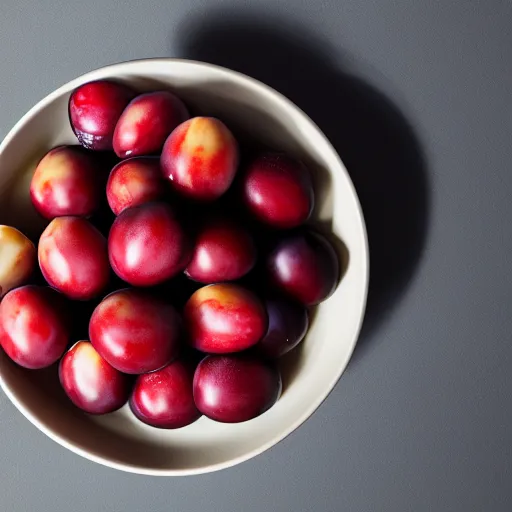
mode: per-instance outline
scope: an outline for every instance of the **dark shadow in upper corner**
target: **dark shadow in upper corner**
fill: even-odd
[[[377,336],[376,329],[400,299],[412,278],[421,258],[428,228],[429,206],[429,188],[425,162],[422,150],[412,128],[397,107],[378,90],[353,75],[333,58],[329,47],[299,27],[290,26],[287,22],[229,9],[214,11],[203,16],[199,23],[184,23],[173,46],[182,57],[214,63],[245,73],[273,87],[291,99],[315,121],[331,141],[341,157],[355,185],[363,210],[369,236],[371,277],[366,319],[356,352],[356,356]]]

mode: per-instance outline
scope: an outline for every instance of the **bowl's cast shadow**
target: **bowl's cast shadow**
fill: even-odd
[[[237,70],[262,81],[284,94],[307,113],[327,135],[342,159],[356,188],[362,207],[368,232],[370,251],[370,287],[366,315],[362,333],[354,355],[359,356],[376,336],[378,327],[399,301],[413,277],[421,258],[428,230],[429,192],[426,163],[415,133],[399,109],[379,91],[351,74],[349,69],[332,60],[330,48],[310,34],[281,20],[265,18],[250,12],[220,9],[203,16],[200,22],[183,23],[179,36],[173,35],[173,45],[182,57],[209,62]],[[285,364],[285,381],[292,378],[300,357],[300,349]],[[334,241],[335,246],[344,263],[344,246]],[[323,221],[319,227],[324,233],[329,232],[329,226]],[[326,191],[320,175],[320,188]]]

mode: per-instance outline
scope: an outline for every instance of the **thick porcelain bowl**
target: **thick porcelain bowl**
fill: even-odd
[[[111,467],[136,473],[155,475],[180,475],[204,473],[235,465],[267,450],[295,430],[315,411],[335,385],[345,369],[356,343],[363,319],[369,278],[367,237],[360,205],[351,181],[339,157],[320,129],[290,101],[269,87],[244,75],[205,63],[167,59],[153,59],[112,65],[86,74],[70,82],[49,95],[35,106],[17,123],[0,146],[0,223],[13,225],[35,238],[44,226],[35,213],[29,198],[29,183],[37,161],[52,147],[63,144],[77,143],[69,125],[67,107],[70,94],[77,86],[92,80],[114,79],[133,84],[141,90],[168,88],[176,92],[198,113],[220,117],[231,126],[269,146],[286,151],[304,160],[314,173],[317,206],[312,221],[333,235],[342,262],[343,274],[336,292],[315,311],[307,338],[299,347],[281,361],[284,386],[282,397],[272,409],[256,419],[240,424],[216,423],[204,417],[187,428],[170,431],[155,429],[137,422],[126,406],[118,412],[101,417],[88,416],[72,406],[60,388],[55,367],[42,371],[29,371],[15,366],[0,349],[0,382],[6,394],[27,419],[59,444],[86,458]]]

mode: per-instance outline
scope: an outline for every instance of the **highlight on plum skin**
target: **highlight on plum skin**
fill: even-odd
[[[42,216],[50,220],[56,217],[65,216],[82,216],[87,217],[93,214],[99,207],[102,195],[101,185],[98,166],[91,155],[86,153],[81,146],[60,146],[49,151],[39,163],[34,173],[30,187],[30,194],[33,205]]]
[[[190,298],[184,308],[184,321],[190,345],[194,348],[204,352],[221,354],[242,351],[256,344],[263,336],[267,328],[268,319],[265,309],[261,301],[254,293],[239,285],[228,283],[219,283],[206,286],[196,291]]]
[[[124,109],[135,96],[135,92],[128,86],[120,83],[106,80],[100,80],[81,85],[72,93],[69,103],[69,115],[71,126],[80,144],[88,149],[101,151],[113,149],[112,141],[116,125]]]
[[[115,273],[123,280],[134,286],[152,286],[162,283],[182,271],[190,260],[190,249],[189,242],[182,227],[170,206],[161,202],[154,202],[125,210],[116,219],[111,228],[108,240],[108,248],[110,263]]]
[[[253,239],[247,230],[237,223],[226,218],[218,217],[206,221],[200,226],[196,235],[192,257],[185,270],[185,274],[193,280],[206,284],[239,279],[248,273],[256,263],[256,247]]]
[[[161,164],[164,175],[178,192],[189,198],[201,201],[211,201],[216,199],[226,192],[232,183],[238,166],[239,158],[238,144],[230,130],[220,120],[210,117],[196,117],[186,121],[180,125],[170,134],[163,147],[161,158]]]
[[[8,356],[20,366],[30,369],[39,369],[47,367],[56,362],[63,354],[69,341],[69,331],[64,314],[61,300],[58,293],[50,288],[31,285],[27,285],[15,289],[6,294],[0,303],[0,344]]]
[[[37,261],[37,253],[34,244],[22,233],[13,227],[4,225],[0,225],[0,260],[2,264],[0,267],[0,298],[12,289],[18,287],[27,283],[34,271]]]
[[[109,205],[115,215],[118,215],[126,209],[162,199],[165,195],[167,184],[162,177],[160,169],[159,159],[155,157],[135,157],[119,162],[112,170],[107,181],[106,194]]]
[[[311,230],[290,235],[281,241],[267,259],[266,266],[272,284],[283,293],[306,306],[316,305],[325,300],[334,292],[338,282],[340,271],[340,266],[338,258],[330,242],[322,235]]]
[[[183,102],[173,93],[166,91],[157,91],[139,95],[128,104],[117,122],[113,137],[113,147],[115,152],[120,158],[124,158],[142,155],[150,155],[160,152],[168,136],[175,128],[189,117],[188,111]]]
[[[130,407],[135,416],[141,421],[151,426],[164,429],[175,429],[184,427],[196,421],[202,415],[195,405],[193,394],[193,385],[194,367],[190,362],[180,358],[159,370],[138,376],[130,400]]]
[[[279,229],[290,229],[301,225],[310,217],[314,204],[314,194],[311,176],[304,164],[281,153],[263,153],[250,162],[244,172],[242,179],[243,199],[245,204],[254,217],[264,223]]]
[[[161,368],[174,359],[178,354],[180,345],[181,325],[180,317],[173,306],[155,298],[145,291],[133,289],[123,289],[110,294],[96,307],[91,317],[89,325],[89,337],[94,347],[103,358],[116,369],[126,374],[139,374],[153,371]]]
[[[115,369],[99,355],[90,342],[84,340],[78,342],[66,352],[59,364],[59,378],[62,386],[67,395],[74,405],[88,413],[99,415],[109,413],[119,409],[128,401],[131,385],[129,377]]]
[[[206,416],[216,421],[226,423],[237,423],[247,421],[261,415],[273,406],[280,397],[282,389],[282,380],[279,372],[272,362],[263,360],[251,355],[245,354],[211,355],[202,360],[195,371],[193,389],[196,406]]]
[[[256,347],[260,353],[269,358],[279,358],[293,349],[302,341],[309,327],[309,318],[307,309],[300,304],[287,299],[279,298],[269,298],[265,300],[265,305],[269,320],[266,334],[259,342]]]
[[[78,217],[58,217],[49,224],[40,237],[38,249],[39,264],[44,277],[50,285],[71,299],[88,300],[96,297],[101,294],[108,284],[110,276],[106,239],[88,220]]]

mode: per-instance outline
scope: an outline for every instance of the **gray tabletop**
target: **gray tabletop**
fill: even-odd
[[[278,446],[241,466],[206,476],[169,479],[129,475],[96,465],[65,450],[36,430],[0,392],[0,510],[5,511],[72,512],[163,511],[337,511],[512,511],[511,449],[512,445],[512,225],[512,5],[509,0],[451,2],[398,0],[242,1],[231,3],[201,0],[64,0],[0,0],[0,138],[37,101],[58,86],[84,72],[110,63],[143,57],[172,56],[210,61],[246,72],[284,92],[311,115],[332,140],[349,169],[361,197],[369,229],[372,263],[372,283],[367,321],[354,358],[333,393],[308,422]]]

